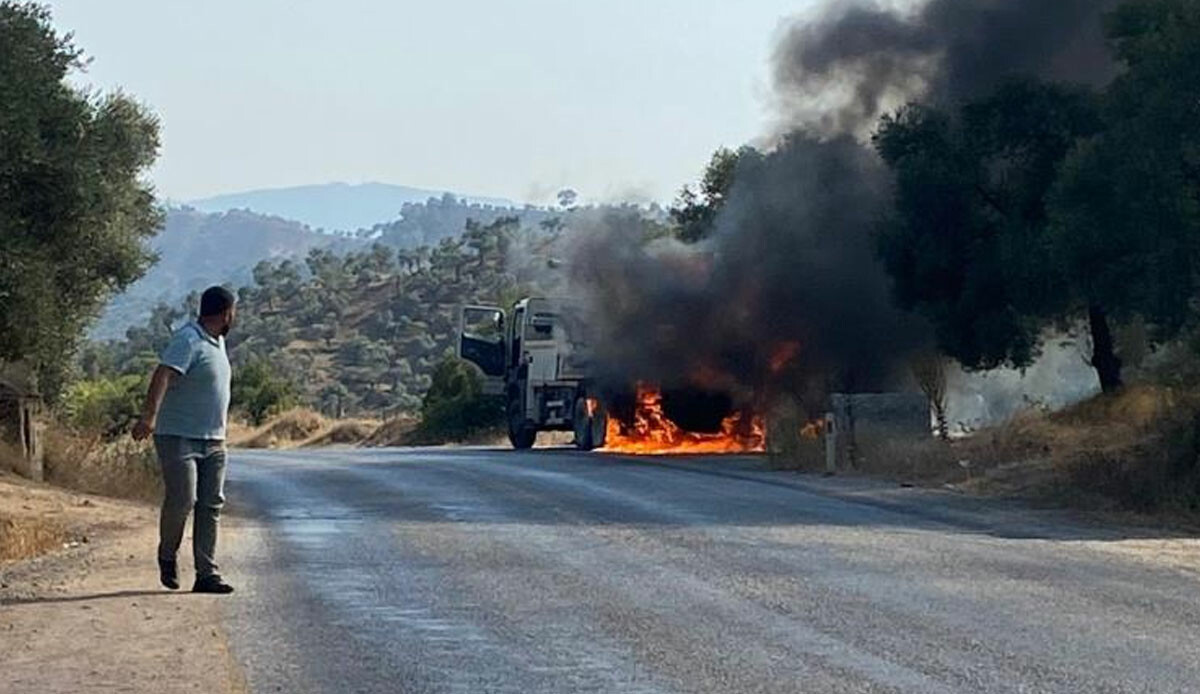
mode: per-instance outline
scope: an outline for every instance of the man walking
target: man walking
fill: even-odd
[[[214,286],[202,293],[199,317],[174,333],[153,374],[141,417],[131,432],[135,440],[143,440],[152,434],[166,489],[160,519],[160,540],[158,556],[161,583],[172,591],[179,588],[177,555],[189,513],[194,509],[193,530],[193,552],[196,577],[192,592],[226,594],[235,590],[220,577],[214,558],[220,511],[224,502],[223,489],[226,459],[225,438],[232,372],[225,348],[225,339],[235,319],[235,296],[224,287]]]

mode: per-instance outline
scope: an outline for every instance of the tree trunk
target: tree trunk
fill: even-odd
[[[1093,304],[1089,306],[1089,321],[1093,346],[1092,365],[1096,370],[1099,377],[1102,392],[1111,393],[1120,389],[1122,385],[1121,372],[1122,363],[1115,353],[1112,334],[1105,311],[1099,305]]]
[[[943,398],[934,402],[933,404],[935,415],[938,438],[944,441],[950,440],[945,402]]]

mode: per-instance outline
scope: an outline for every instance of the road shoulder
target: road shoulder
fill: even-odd
[[[1172,523],[1170,519],[1115,512],[1088,512],[1067,508],[1036,506],[1021,498],[986,496],[955,487],[931,488],[901,484],[884,478],[859,475],[825,476],[788,470],[772,470],[764,457],[728,457],[720,462],[694,458],[633,458],[630,462],[659,465],[687,473],[710,475],[787,488],[863,505],[1000,538],[1043,540],[1074,548],[1106,553],[1119,560],[1173,570],[1200,577],[1200,541],[1193,526]]]
[[[0,683],[0,692],[52,694],[84,691],[163,692],[245,692],[239,670],[229,652],[221,620],[220,597],[167,592],[158,585],[152,550],[156,543],[156,511],[151,505],[80,494],[3,477],[0,481],[0,509],[20,527],[40,522],[57,529],[63,540],[52,553],[32,559],[0,564],[0,653],[4,653],[4,676]]]

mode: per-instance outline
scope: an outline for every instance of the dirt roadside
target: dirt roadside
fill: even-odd
[[[229,652],[221,621],[220,597],[168,592],[159,586],[152,552],[156,542],[156,509],[147,504],[97,497],[30,483],[11,476],[0,477],[0,545],[9,547],[9,557],[44,549],[51,540],[55,549],[41,557],[0,563],[0,693],[147,692],[246,692],[241,674]],[[180,580],[190,584],[191,577],[185,573]]]

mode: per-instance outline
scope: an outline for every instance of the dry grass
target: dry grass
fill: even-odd
[[[27,517],[12,517],[0,512],[0,563],[23,560],[42,554],[62,546],[70,537],[68,531],[60,524],[51,520]]]
[[[325,430],[303,442],[300,446],[307,447],[316,447],[334,445],[355,445],[360,444],[369,439],[379,427],[379,423],[369,420],[346,420],[334,422]]]
[[[303,409],[293,409],[276,416],[259,428],[247,431],[239,436],[230,436],[230,446],[248,448],[271,448],[295,446],[311,438],[327,427],[327,422],[323,416],[311,410]]]
[[[399,416],[385,420],[362,444],[373,447],[380,447],[396,445],[404,445],[407,441],[409,436],[418,424],[418,418],[411,416]]]
[[[379,445],[392,446],[439,447],[508,447],[510,443],[506,432],[499,428],[488,428],[473,432],[469,435],[453,439],[442,437],[433,437],[422,433],[418,427],[398,440]],[[540,432],[536,438],[534,448],[556,447],[561,445],[561,432]]]
[[[106,442],[100,436],[77,433],[51,422],[43,433],[45,483],[75,491],[128,499],[155,500],[161,497],[161,481],[158,464],[149,443],[136,443],[128,439]],[[78,497],[3,471],[19,469],[15,451],[6,446],[0,446],[0,563],[27,559],[61,547],[67,541],[80,536],[79,517],[63,507],[76,505]],[[82,501],[81,505],[94,509],[93,501]]]
[[[361,444],[371,438],[381,426],[377,421],[367,419],[331,420],[312,410],[298,408],[283,413],[273,418],[263,426],[256,429],[243,428],[230,430],[230,445],[235,447],[250,448],[290,448],[306,446],[342,445]]]
[[[44,438],[45,466],[45,479],[48,483],[84,492],[115,497],[151,500],[160,498],[162,486],[160,469],[151,442],[135,442],[128,438],[106,441],[100,435],[79,433],[55,425],[47,428]]]
[[[227,426],[227,440],[230,446],[240,446],[241,442],[251,437],[259,431],[260,427],[256,427],[245,421],[230,416]]]
[[[479,431],[470,436],[460,440],[448,441],[423,437],[418,430],[419,418],[403,415],[384,421],[362,445],[372,447],[405,446],[509,446],[507,434],[500,428],[490,428]],[[564,446],[573,443],[573,435],[568,432],[541,432],[538,436],[536,444],[539,448]]]
[[[21,455],[15,447],[3,441],[0,441],[0,471],[19,473],[24,467]]]
[[[857,469],[920,484],[953,484],[981,493],[1023,497],[1061,505],[1154,512],[1165,510],[1194,512],[1200,509],[1200,397],[1192,393],[1141,384],[1114,395],[1102,395],[1053,414],[1025,413],[1004,426],[984,430],[964,439],[948,442],[931,439],[918,441],[858,441]]]

